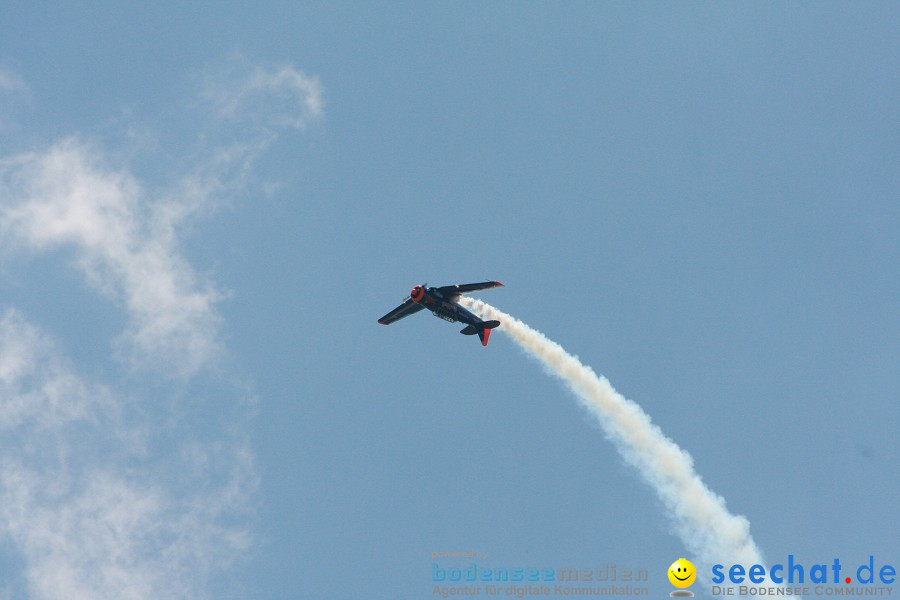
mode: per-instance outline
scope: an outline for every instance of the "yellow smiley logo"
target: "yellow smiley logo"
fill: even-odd
[[[675,587],[682,588],[687,588],[696,580],[696,570],[693,564],[684,558],[680,558],[669,567],[668,576],[670,581]]]

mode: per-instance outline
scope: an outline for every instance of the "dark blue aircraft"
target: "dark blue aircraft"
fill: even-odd
[[[462,306],[458,302],[461,295],[470,292],[504,286],[499,281],[488,281],[479,283],[461,284],[439,287],[427,287],[427,284],[417,285],[412,288],[409,298],[402,304],[378,320],[380,324],[386,325],[426,308],[436,316],[450,322],[460,322],[468,324],[460,333],[467,335],[473,335],[477,333],[483,345],[486,346],[492,329],[500,325],[500,321],[494,320],[484,321]]]

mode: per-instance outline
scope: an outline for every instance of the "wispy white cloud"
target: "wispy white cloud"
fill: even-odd
[[[74,250],[76,264],[94,287],[126,308],[130,323],[116,344],[120,356],[136,366],[154,366],[187,377],[216,359],[222,351],[218,333],[222,322],[215,305],[224,295],[190,266],[179,250],[177,231],[187,218],[203,210],[242,187],[257,158],[283,127],[301,128],[324,112],[320,82],[287,65],[271,71],[233,60],[229,69],[206,81],[204,96],[222,118],[260,124],[251,132],[243,132],[243,141],[233,141],[212,150],[185,172],[173,177],[167,190],[149,192],[127,168],[109,166],[101,149],[76,137],[60,141],[44,151],[18,155],[0,161],[0,234],[8,246],[40,251],[64,246]]]
[[[15,93],[19,94],[28,93],[30,89],[24,79],[15,73],[6,69],[0,68],[0,92]]]
[[[150,363],[176,369],[185,376],[195,372],[218,354],[220,347],[217,337],[220,321],[214,305],[222,296],[211,284],[199,277],[179,252],[174,228],[189,211],[186,202],[154,201],[129,172],[104,165],[98,151],[74,137],[56,144],[44,152],[21,155],[2,162],[0,195],[0,232],[8,244],[38,251],[66,245],[74,250],[76,264],[94,287],[123,305],[129,316],[129,327],[117,343],[122,353],[137,365]]]
[[[79,599],[114,598],[202,598],[208,576],[224,568],[249,547],[250,537],[245,527],[231,524],[244,509],[255,484],[250,454],[243,442],[231,440],[229,444],[202,445],[192,441],[182,442],[182,451],[158,457],[147,456],[144,440],[152,428],[127,417],[129,406],[104,386],[88,383],[76,374],[51,338],[16,312],[9,309],[0,321],[0,433],[9,444],[0,460],[0,537],[11,539],[26,561],[25,581],[32,597]],[[171,471],[182,474],[176,482],[158,474]]]
[[[269,69],[258,66],[251,66],[237,56],[230,62],[228,70],[205,78],[203,97],[213,106],[219,118],[255,122],[267,128],[288,127],[303,129],[310,122],[324,115],[324,96],[322,86],[318,78],[308,75],[288,64]]]
[[[15,130],[20,128],[17,124],[14,115],[16,112],[14,108],[16,104],[31,97],[31,90],[27,82],[20,76],[16,73],[1,66],[0,67],[0,132],[7,133],[11,130]]]
[[[117,356],[131,366],[178,375],[148,397],[146,390],[92,382],[79,375],[50,335],[12,308],[0,314],[0,537],[11,542],[25,562],[24,582],[34,598],[203,598],[211,578],[221,575],[252,543],[246,519],[256,484],[253,456],[241,430],[243,415],[234,396],[244,397],[245,389],[230,389],[216,411],[234,411],[226,429],[203,419],[201,437],[190,408],[172,408],[168,394],[189,405],[187,387],[197,383],[191,376],[215,363],[224,352],[220,332],[223,322],[216,305],[225,295],[191,265],[181,248],[180,236],[187,222],[243,188],[257,159],[282,128],[300,129],[323,114],[322,91],[318,81],[289,66],[270,70],[233,63],[227,72],[209,80],[204,101],[213,105],[217,125],[230,131],[196,131],[204,152],[161,183],[142,181],[133,169],[109,159],[119,154],[77,135],[36,151],[0,158],[0,244],[8,254],[62,251],[92,287],[124,312],[127,326],[114,342]],[[0,90],[15,91],[25,82],[0,71]],[[209,148],[208,139],[229,140]],[[0,588],[0,597],[18,590]]]
[[[246,532],[226,528],[216,523],[222,514],[189,510],[182,499],[174,497],[162,487],[126,477],[116,470],[94,470],[83,474],[84,482],[47,493],[46,488],[54,485],[49,472],[26,468],[16,464],[4,464],[0,470],[0,486],[3,503],[0,511],[7,533],[23,551],[27,565],[26,578],[31,596],[38,598],[68,599],[127,598],[202,598],[205,584],[212,571],[226,567],[249,545]]]
[[[57,429],[73,422],[97,418],[92,406],[111,406],[108,392],[100,386],[90,387],[84,384],[53,351],[51,341],[33,326],[26,322],[18,312],[10,309],[0,318],[0,432],[27,424],[40,431]]]

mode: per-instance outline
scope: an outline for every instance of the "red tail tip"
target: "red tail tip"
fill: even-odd
[[[482,341],[482,345],[487,347],[489,339],[492,330],[490,329],[484,329],[483,332]]]

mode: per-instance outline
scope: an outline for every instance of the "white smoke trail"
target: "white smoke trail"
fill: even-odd
[[[691,456],[665,436],[640,407],[614,390],[609,381],[568,353],[559,345],[517,319],[481,301],[470,298],[461,298],[460,302],[485,318],[501,320],[502,325],[499,329],[511,337],[516,343],[543,363],[548,370],[567,384],[587,409],[597,417],[605,433],[626,461],[636,467],[641,476],[652,486],[672,516],[678,535],[696,560],[699,574],[709,574],[713,564],[764,564],[761,554],[749,532],[749,523],[746,518],[729,513],[722,498],[711,491],[694,471]]]

